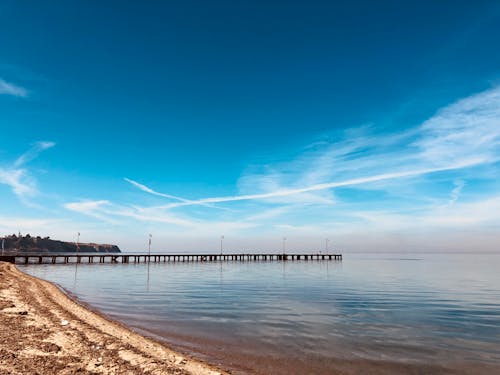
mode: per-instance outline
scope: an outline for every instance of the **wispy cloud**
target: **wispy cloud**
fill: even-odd
[[[95,201],[89,200],[84,201],[74,202],[65,204],[65,207],[71,210],[79,212],[85,214],[91,214],[102,209],[102,208],[110,205],[111,203],[107,200],[99,200]]]
[[[124,180],[128,182],[142,191],[153,195],[171,199],[183,202],[190,202],[192,201],[183,198],[168,194],[161,193],[154,190],[145,185],[138,182],[130,179],[128,178],[124,178]]]
[[[448,204],[451,205],[453,204],[459,199],[461,192],[465,185],[465,182],[462,180],[458,180],[454,181],[454,187],[452,190],[450,194],[450,198]]]
[[[14,215],[10,215],[8,216],[0,216],[0,233],[17,233],[20,229],[24,234],[26,230],[27,232],[32,234],[39,233],[41,234],[46,233],[51,233],[47,230],[56,227],[61,224],[61,220],[53,218],[41,219],[32,218],[26,217],[18,217]]]
[[[14,168],[18,168],[32,160],[38,157],[38,156],[42,151],[46,150],[55,146],[54,142],[41,141],[35,143],[29,150],[16,159],[14,163]]]
[[[362,227],[375,229],[386,232],[388,231],[411,230],[426,228],[431,228],[436,229],[445,227],[460,230],[464,227],[470,229],[477,225],[486,224],[492,224],[496,227],[500,220],[500,195],[494,196],[463,203],[455,202],[451,205],[421,207],[418,211],[410,212],[404,212],[381,210],[351,212],[349,214],[362,220],[359,225]]]
[[[233,221],[215,220],[207,221],[203,220],[187,219],[155,207],[126,206],[114,203],[107,200],[82,200],[84,201],[70,202],[63,205],[66,209],[116,225],[130,225],[129,220],[143,222],[151,224],[171,225],[177,233],[184,231],[194,232],[198,235],[209,232],[234,231],[251,228],[256,225],[250,220]]]
[[[454,163],[458,160],[471,159],[479,159],[485,162],[491,162],[499,159],[500,133],[500,86],[481,93],[468,97],[440,110],[437,114],[422,124],[420,128],[422,137],[414,143],[420,150],[420,157],[422,161],[431,165],[444,166]]]
[[[301,188],[280,190],[267,193],[230,196],[205,198],[181,203],[174,203],[162,206],[164,208],[172,208],[181,206],[201,204],[212,203],[232,202],[250,200],[259,200],[277,197],[291,196],[308,192],[312,192],[342,187],[347,187],[382,181],[413,177],[438,172],[460,169],[477,165],[483,163],[484,159],[472,159],[468,160],[463,160],[459,163],[452,164],[441,167],[419,169],[380,174],[366,177],[356,178],[343,181],[330,182],[326,183],[318,184]]]
[[[6,169],[0,168],[0,183],[3,184],[8,185],[17,196],[21,198],[34,195],[36,192],[36,188],[35,183],[33,179],[29,177],[26,170],[22,169]]]
[[[11,164],[4,167],[0,167],[0,184],[4,184],[8,186],[12,189],[13,193],[17,195],[24,203],[29,204],[27,198],[36,195],[38,191],[36,187],[36,180],[24,166],[30,161],[36,158],[42,151],[55,146],[55,143],[42,141],[44,142],[37,142],[27,151],[20,156]]]
[[[370,125],[327,136],[305,148],[292,160],[251,167],[244,171],[237,182],[238,194],[189,199],[161,192],[129,178],[124,180],[142,192],[171,200],[164,204],[155,206],[132,205],[99,200],[67,203],[66,209],[104,220],[120,222],[128,220],[173,225],[172,233],[194,231],[198,233],[230,230],[278,230],[284,232],[302,228],[300,233],[326,233],[333,228],[362,231],[365,227],[377,228],[386,231],[417,227],[467,225],[482,225],[500,220],[500,213],[487,212],[488,204],[497,207],[499,198],[486,196],[474,202],[467,202],[462,192],[467,181],[481,171],[483,179],[494,180],[498,173],[497,164],[500,159],[500,86],[458,101],[442,109],[418,126],[395,133],[386,132],[383,126]],[[207,210],[183,209],[192,206],[210,206],[215,204],[232,207],[231,211],[206,215]],[[451,189],[442,189],[450,183],[454,184]]]
[[[287,197],[339,188],[365,185],[427,175],[432,173],[458,170],[494,162],[500,159],[500,86],[461,100],[439,111],[431,118],[418,127],[396,134],[371,134],[368,129],[363,128],[359,131],[349,130],[345,133],[349,138],[324,143],[320,151],[306,153],[293,162],[276,167],[266,166],[270,173],[243,175],[240,185],[245,191],[264,189],[268,191],[248,194],[205,198],[168,204],[163,206],[165,208],[212,203],[220,203],[253,200],[265,200],[282,197]],[[309,183],[342,176],[347,178],[307,185],[298,186],[297,181]],[[311,200],[310,195],[304,201]]]
[[[124,178],[125,181],[136,187],[140,190],[147,193],[157,196],[165,198],[171,199],[182,202],[186,205],[193,205],[197,204],[208,207],[226,210],[225,208],[221,208],[210,204],[202,203],[195,203],[194,201],[180,197],[169,194],[158,192],[147,186],[136,181],[132,180],[128,178]]]
[[[166,213],[157,210],[147,209],[139,207],[131,207],[115,204],[107,200],[83,200],[85,201],[71,202],[64,204],[64,207],[69,210],[100,219],[111,223],[120,224],[119,218],[130,218],[140,221],[159,222],[163,223],[189,227],[193,225],[192,221],[182,219]]]
[[[23,98],[28,96],[28,91],[24,88],[20,86],[8,82],[3,79],[0,78],[0,94],[10,95],[12,96],[23,97]]]
[[[111,218],[107,213],[111,204],[111,202],[107,200],[83,200],[85,201],[71,202],[64,204],[64,207],[69,210],[104,221],[110,223],[114,224],[118,224],[119,222]]]

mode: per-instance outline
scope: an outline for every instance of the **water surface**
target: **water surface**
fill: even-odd
[[[19,267],[32,274],[57,283],[80,299],[111,317],[167,342],[177,348],[192,353],[237,372],[281,373],[329,373],[338,366],[336,360],[357,361],[388,361],[413,364],[489,365],[500,366],[500,255],[484,254],[355,254],[345,256],[343,261],[168,263],[132,264],[29,265]]]

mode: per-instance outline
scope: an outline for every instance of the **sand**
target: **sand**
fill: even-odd
[[[12,264],[0,262],[0,374],[147,374],[187,374],[214,375],[227,373],[210,365],[176,352],[157,342],[142,336],[119,324],[90,311],[72,300],[51,283],[22,273]]]

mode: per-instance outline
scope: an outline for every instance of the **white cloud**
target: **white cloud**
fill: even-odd
[[[119,224],[120,222],[110,216],[109,211],[110,207],[112,207],[112,203],[107,200],[83,200],[85,201],[71,202],[64,204],[64,207],[69,210],[106,222],[110,224]]]
[[[322,142],[319,150],[308,152],[291,162],[264,167],[265,173],[243,175],[240,181],[240,188],[245,191],[259,191],[255,193],[205,198],[164,205],[163,208],[172,208],[181,206],[254,200],[272,200],[276,203],[291,203],[286,200],[278,202],[274,198],[296,197],[293,203],[331,203],[335,200],[330,196],[305,195],[341,187],[351,187],[383,182],[390,184],[393,180],[421,176],[437,172],[457,170],[494,162],[500,159],[500,86],[461,100],[439,111],[431,118],[418,127],[398,134],[372,134],[370,128],[364,126],[360,131],[346,130],[346,136],[356,135],[353,139],[347,138],[329,143]],[[336,181],[324,181],[336,177]]]
[[[22,169],[4,169],[0,168],[0,184],[4,184],[9,186],[16,195],[21,198],[28,196],[33,196],[36,192],[35,182],[28,176],[26,170]]]
[[[421,150],[421,159],[431,165],[446,166],[459,160],[470,159],[477,159],[485,163],[495,161],[499,159],[500,134],[500,86],[463,99],[441,110],[434,116],[421,125],[422,138],[415,143]]]
[[[2,94],[20,97],[27,97],[28,95],[28,91],[24,88],[8,82],[0,78],[0,94]]]
[[[96,201],[83,201],[67,203],[66,202],[65,207],[71,210],[82,213],[86,214],[90,214],[101,209],[106,206],[108,206],[112,203],[106,200],[98,200]]]
[[[448,204],[451,205],[453,204],[459,199],[461,192],[465,185],[465,182],[462,180],[457,180],[453,182],[455,186],[452,190],[450,194],[450,198]]]
[[[193,202],[195,201],[172,195],[159,192],[156,191],[147,186],[136,181],[132,180],[128,178],[124,178],[125,181],[136,187],[140,190],[147,193],[157,196],[171,199],[185,203],[187,205],[189,205],[198,204]],[[207,207],[220,209],[225,210],[227,209],[208,204],[200,203],[200,205]]]
[[[196,238],[207,238],[218,236],[222,233],[230,233],[234,236],[254,228],[258,225],[255,221],[259,217],[253,218],[250,217],[244,220],[235,221],[225,220],[190,220],[179,216],[173,215],[168,211],[151,207],[144,207],[136,206],[132,207],[116,204],[106,200],[98,200],[94,201],[88,200],[86,201],[70,202],[63,205],[67,209],[103,221],[109,224],[127,228],[127,235],[137,230],[137,222],[140,222],[148,228],[147,232],[154,232],[169,238],[175,237],[182,238],[184,242],[192,238],[194,233]],[[265,213],[263,216],[272,217],[273,213]]]
[[[166,198],[172,199],[183,202],[191,202],[188,200],[183,198],[168,194],[161,193],[154,190],[143,184],[137,182],[128,178],[123,179],[139,189],[147,193],[158,196]]]
[[[253,214],[245,218],[244,221],[249,222],[262,222],[266,220],[271,219],[282,216],[284,214],[290,211],[291,207],[289,206],[281,206],[283,207],[279,207],[266,210],[263,211],[255,214]]]
[[[217,197],[205,198],[188,202],[174,203],[162,206],[162,208],[172,208],[181,206],[210,203],[216,203],[242,201],[249,200],[259,200],[278,197],[285,197],[305,193],[326,190],[341,187],[347,187],[382,181],[413,177],[438,172],[460,169],[477,165],[483,162],[482,160],[471,159],[469,160],[462,160],[461,163],[452,164],[441,167],[418,169],[381,174],[340,181],[318,184],[301,188],[279,190],[266,193],[242,195]]]
[[[61,223],[60,219],[41,219],[25,217],[8,216],[0,216],[0,233],[16,233],[16,235],[19,230],[22,233],[28,233],[36,235],[40,234],[47,233],[47,229],[53,227]]]
[[[38,193],[36,186],[36,181],[27,169],[21,167],[37,157],[38,157],[39,153],[49,148],[53,147],[56,144],[52,142],[37,142],[26,152],[17,158],[13,164],[6,167],[0,167],[0,184],[4,184],[10,187],[15,194],[25,203],[32,206],[34,206],[27,201],[27,198],[32,197]]]
[[[34,144],[30,149],[19,157],[18,157],[14,163],[14,167],[17,168],[21,166],[38,157],[38,156],[42,151],[46,150],[55,146],[55,142],[39,141]]]
[[[163,193],[130,179],[124,179],[140,190],[153,195],[174,200],[160,206],[147,207],[118,204],[102,201],[67,203],[66,208],[83,214],[117,222],[140,221],[172,235],[194,233],[207,236],[233,232],[242,234],[259,233],[274,236],[276,231],[284,234],[293,232],[309,238],[327,235],[333,231],[357,235],[373,230],[388,234],[399,230],[408,232],[442,227],[447,230],[494,225],[500,223],[500,198],[487,196],[473,202],[467,202],[462,194],[466,179],[475,177],[480,169],[483,178],[493,181],[498,174],[496,163],[500,158],[500,86],[461,100],[444,108],[419,126],[397,133],[385,133],[374,126],[346,130],[343,135],[317,142],[305,149],[293,160],[249,168],[242,175],[238,182],[239,194],[193,199],[187,199]],[[171,209],[192,206],[230,203],[245,202],[231,206],[238,211],[213,214],[204,220],[199,218],[206,210],[178,210],[184,214],[173,215]],[[455,183],[448,195],[442,189],[443,183]],[[404,187],[406,199],[394,200]],[[340,188],[348,188],[333,195],[333,190]],[[360,198],[364,192],[369,198]],[[437,178],[441,185],[436,189]]]
[[[115,204],[107,200],[86,200],[84,201],[64,203],[64,207],[69,210],[73,211],[105,221],[116,224],[121,224],[120,218],[127,218],[134,219],[139,221],[156,222],[167,224],[172,224],[182,226],[192,226],[193,222],[176,217],[159,210],[143,208],[137,206],[133,207],[129,207]]]
[[[496,195],[484,199],[460,203],[455,201],[453,205],[448,205],[421,207],[419,210],[408,212],[388,211],[380,210],[351,212],[350,215],[361,219],[360,228],[368,228],[375,229],[386,232],[404,230],[419,230],[427,228],[431,228],[435,230],[439,228],[444,228],[460,230],[464,228],[470,229],[478,226],[491,225],[496,226],[500,225],[500,195]]]

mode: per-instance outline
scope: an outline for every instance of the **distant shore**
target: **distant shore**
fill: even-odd
[[[0,262],[0,373],[18,374],[35,373],[55,373],[70,374],[74,373],[127,374],[149,373],[156,374],[191,374],[208,375],[225,374],[225,372],[207,364],[178,353],[157,342],[135,333],[123,326],[88,310],[72,300],[51,283],[22,273],[12,264]]]
[[[82,243],[77,240],[76,242],[70,242],[51,239],[50,237],[32,236],[28,234],[23,236],[19,233],[17,236],[16,234],[0,237],[0,241],[2,252],[2,254],[9,255],[29,253],[45,253],[49,254],[66,253],[120,253],[121,251],[117,245],[92,243]]]

